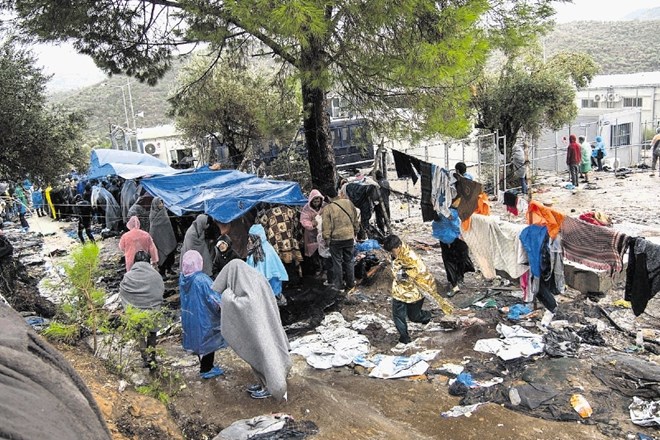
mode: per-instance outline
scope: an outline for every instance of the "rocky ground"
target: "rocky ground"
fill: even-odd
[[[619,309],[611,304],[623,296],[620,283],[605,295],[592,299],[570,288],[558,300],[561,308],[556,318],[575,330],[592,323],[606,342],[604,346],[582,344],[574,357],[532,356],[521,361],[505,363],[493,355],[472,350],[477,339],[497,337],[496,324],[508,322],[501,308],[520,302],[517,286],[504,279],[489,282],[477,274],[467,274],[462,293],[450,299],[458,312],[450,319],[444,318],[431,302],[425,307],[434,309],[435,318],[429,326],[411,325],[414,344],[401,354],[410,355],[428,349],[439,350],[425,375],[393,380],[371,378],[363,367],[349,366],[320,370],[311,367],[302,356],[295,355],[289,382],[289,401],[252,400],[243,388],[253,380],[249,367],[229,349],[218,352],[215,361],[226,369],[226,375],[205,382],[198,378],[196,357],[183,353],[176,327],[158,341],[165,352],[160,362],[183,377],[167,404],[135,392],[134,385],[149,381],[149,375],[138,367],[125,380],[106,371],[102,361],[92,356],[87,346],[58,346],[79,372],[94,394],[116,439],[210,439],[234,421],[270,413],[287,413],[300,423],[301,429],[320,439],[569,439],[634,438],[640,432],[654,437],[655,431],[632,424],[627,408],[632,398],[614,391],[592,373],[594,365],[615,368],[625,359],[635,359],[656,366],[658,299],[652,301],[646,313],[636,320],[629,309]],[[551,176],[539,179],[535,197],[572,216],[597,208],[611,216],[617,228],[637,236],[660,237],[660,218],[657,212],[660,182],[643,171],[618,178],[612,173],[596,173],[595,189],[564,190],[561,179]],[[367,314],[383,318],[361,331],[370,341],[372,354],[391,354],[397,338],[391,327],[389,296],[390,275],[384,270],[371,286],[361,286],[344,298],[333,298],[317,281],[307,280],[303,289],[289,290],[290,305],[282,314],[291,341],[311,332],[328,314],[339,313],[349,323]],[[51,307],[19,299],[36,290],[36,280],[45,277],[52,281],[41,285],[42,293],[57,297],[58,268],[76,241],[65,234],[70,225],[32,218],[32,232],[26,236],[8,229],[12,241],[26,245],[20,259],[31,264],[16,288],[20,298],[8,298],[18,310],[43,312]],[[423,224],[413,201],[401,200],[393,204],[394,229],[414,247],[437,277],[442,292],[447,288],[440,252],[430,235],[430,226]],[[500,393],[526,383],[549,385],[561,392],[552,411],[525,411]],[[442,368],[444,364],[460,364],[478,380],[502,377],[505,383],[479,395],[450,396],[448,381],[454,376]],[[103,284],[111,295],[121,274],[116,238],[101,242],[105,272]],[[593,417],[583,420],[572,410],[567,396],[576,391],[584,395],[594,409]],[[478,407],[467,417],[444,417],[440,414],[459,404],[494,400]],[[168,281],[169,304],[176,311],[176,281]],[[523,219],[510,217],[495,200],[492,213],[520,223]],[[472,305],[476,300],[493,298],[496,308],[479,308]],[[520,323],[537,334],[538,315]],[[644,328],[644,350],[636,345],[634,335]],[[43,251],[30,243],[40,241],[35,232],[46,235]],[[384,253],[376,252],[377,257],[385,259]]]

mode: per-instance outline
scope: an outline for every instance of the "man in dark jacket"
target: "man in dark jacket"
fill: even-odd
[[[91,227],[92,211],[91,204],[80,195],[76,195],[74,200],[75,204],[75,213],[78,220],[78,236],[82,244],[85,245],[85,240],[83,236],[83,230],[85,231],[87,236],[92,243],[95,243],[95,239],[92,233]]]
[[[354,278],[354,262],[353,258],[354,242],[354,238],[360,226],[359,217],[358,213],[354,205],[348,198],[337,197],[336,193],[331,202],[324,209],[322,216],[322,236],[325,242],[329,244],[332,262],[333,284],[336,289],[342,290],[342,279],[347,289],[353,288],[355,283]]]

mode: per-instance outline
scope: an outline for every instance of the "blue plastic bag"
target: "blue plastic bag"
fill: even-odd
[[[451,215],[450,218],[440,215],[438,221],[432,221],[432,233],[433,237],[446,244],[451,244],[461,235],[460,226],[461,221],[455,208],[450,208]]]
[[[355,250],[358,252],[367,252],[373,250],[381,249],[381,247],[377,240],[373,239],[369,239],[361,242],[357,242],[355,245]]]
[[[514,304],[509,308],[509,312],[507,316],[508,319],[514,321],[521,319],[521,316],[528,315],[532,311],[530,307],[522,304]]]

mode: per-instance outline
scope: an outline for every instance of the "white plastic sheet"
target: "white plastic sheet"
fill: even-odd
[[[506,361],[522,357],[527,357],[544,351],[543,335],[534,334],[519,326],[508,326],[504,324],[497,324],[497,330],[503,338],[492,338],[479,340],[475,343],[474,350],[476,351],[494,354]]]

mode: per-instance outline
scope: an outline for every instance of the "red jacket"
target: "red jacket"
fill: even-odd
[[[581,147],[577,142],[573,141],[569,145],[567,151],[566,161],[567,165],[579,165],[581,162]]]

